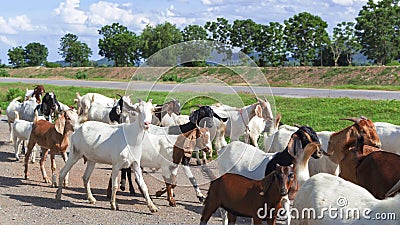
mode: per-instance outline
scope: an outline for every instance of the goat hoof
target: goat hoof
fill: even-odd
[[[161,197],[164,192],[162,191],[157,191],[155,195],[157,196],[155,197]]]
[[[88,199],[89,203],[94,205],[96,203],[96,199],[93,197],[89,197]]]
[[[199,203],[203,203],[205,201],[205,197],[203,196],[197,196],[199,201],[201,202]]]
[[[120,189],[123,191],[125,191],[126,181],[127,180],[121,180],[120,185]]]
[[[111,204],[111,210],[119,210],[119,208],[118,204]]]
[[[152,205],[153,206],[149,206],[150,211],[153,213],[154,213],[158,211],[158,208],[156,206]]]

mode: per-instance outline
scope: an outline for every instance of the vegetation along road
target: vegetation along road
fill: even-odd
[[[304,88],[268,87],[254,86],[250,88],[246,86],[219,86],[195,84],[182,84],[158,83],[153,86],[153,83],[147,82],[131,82],[131,89],[136,90],[168,91],[175,90],[173,91],[192,92],[194,91],[199,92],[216,92],[228,94],[232,94],[233,93],[232,89],[237,92],[245,92],[250,93],[254,90],[256,94],[268,94],[272,91],[273,95],[278,96],[296,98],[319,97],[337,98],[342,97],[375,100],[390,100],[395,99],[400,100],[400,91],[361,90],[342,90],[326,89]],[[128,82],[102,81],[63,80],[42,79],[20,78],[0,78],[0,82],[16,82],[36,84],[50,84],[60,86],[70,86],[91,87],[117,89],[127,89]]]

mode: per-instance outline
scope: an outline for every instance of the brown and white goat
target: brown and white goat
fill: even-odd
[[[37,111],[35,111],[35,118],[33,122],[32,131],[29,139],[27,151],[25,155],[25,163],[24,161],[25,169],[24,171],[25,175],[25,179],[29,179],[28,168],[28,164],[29,156],[31,155],[33,147],[37,144],[42,147],[42,152],[40,162],[40,166],[43,178],[46,183],[50,182],[45,170],[44,165],[47,155],[50,149],[51,162],[52,176],[52,185],[53,187],[57,186],[56,180],[55,169],[56,171],[55,156],[57,154],[61,154],[65,163],[67,159],[66,151],[69,144],[69,135],[74,131],[72,122],[69,115],[75,112],[69,110],[64,113],[56,120],[55,125],[45,120],[37,120]],[[67,180],[63,183],[65,187],[68,182]]]
[[[346,179],[346,177],[341,177],[363,187],[373,194],[376,199],[383,199],[387,197],[393,196],[400,191],[400,190],[394,191],[391,190],[400,179],[400,156],[394,153],[376,150],[371,152],[371,147],[365,150],[365,146],[363,143],[363,136],[360,136],[357,140],[355,147],[350,150],[345,159],[346,164],[341,162],[343,170],[354,170],[355,177],[351,179]],[[351,161],[347,160],[346,158],[351,158]]]
[[[274,171],[261,180],[253,180],[237,174],[232,174],[228,173],[211,182],[211,183],[202,213],[201,224],[206,224],[213,213],[220,207],[222,207],[228,211],[228,223],[235,223],[237,216],[252,217],[254,224],[262,224],[264,213],[267,217],[267,224],[275,224],[277,212],[280,207],[282,197],[288,194],[288,190],[293,180],[293,169],[289,166],[281,166],[277,165]],[[259,212],[267,209],[267,212],[264,211],[262,216]]]

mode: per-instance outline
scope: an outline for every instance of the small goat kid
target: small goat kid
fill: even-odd
[[[111,125],[95,121],[87,121],[79,128],[75,132],[70,139],[70,155],[68,160],[60,172],[59,183],[63,182],[67,174],[78,160],[83,157],[87,159],[85,172],[83,176],[83,180],[88,199],[91,204],[95,204],[96,200],[91,193],[90,184],[90,177],[95,167],[96,163],[100,163],[112,165],[112,182],[111,209],[114,210],[118,209],[116,202],[116,195],[118,187],[118,174],[121,168],[126,168],[132,166],[137,180],[146,200],[148,206],[151,212],[155,212],[158,210],[150,198],[147,187],[143,179],[140,161],[142,154],[142,143],[145,133],[150,124],[154,107],[150,99],[148,102],[140,101],[138,105],[132,105],[129,110],[136,111],[138,114],[137,118],[132,124]],[[62,190],[62,186],[59,185],[55,199],[61,199]]]
[[[288,194],[288,190],[293,181],[293,172],[291,167],[276,165],[276,169],[261,180],[254,180],[235,174],[226,174],[211,182],[207,197],[203,209],[201,219],[201,224],[206,224],[213,213],[220,207],[221,207],[228,211],[228,220],[229,224],[235,224],[237,216],[252,217],[254,224],[261,224],[265,218],[260,218],[260,209],[264,209],[267,205],[267,224],[275,224],[276,214],[281,205],[281,199]],[[273,215],[268,214],[273,211]]]
[[[35,111],[35,118],[33,122],[32,130],[27,147],[27,151],[25,155],[25,160],[24,164],[25,168],[24,172],[25,174],[25,179],[29,179],[28,168],[28,161],[31,154],[34,146],[37,144],[42,147],[42,153],[40,162],[40,166],[43,178],[46,183],[49,183],[50,181],[47,176],[44,166],[45,161],[47,157],[48,152],[50,151],[51,160],[52,178],[52,185],[53,187],[57,186],[56,180],[55,169],[56,171],[55,156],[57,154],[61,154],[65,162],[67,160],[67,156],[66,151],[69,143],[68,139],[70,135],[74,131],[72,122],[70,119],[69,114],[73,113],[72,111],[68,111],[64,113],[56,120],[55,125],[45,120],[37,120],[37,111]],[[68,182],[67,179],[64,185],[66,186]]]

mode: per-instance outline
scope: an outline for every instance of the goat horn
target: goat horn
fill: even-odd
[[[361,120],[363,118],[358,118],[353,117],[349,118],[340,118],[340,120],[348,120],[358,124]]]
[[[264,96],[265,103],[266,102],[268,102],[267,98]]]
[[[298,128],[302,127],[302,126],[298,124],[294,124],[292,125]]]
[[[118,94],[116,95],[119,96],[121,99],[122,97],[122,95]]]
[[[385,197],[391,196],[392,195],[398,191],[400,190],[400,179],[385,195]]]

